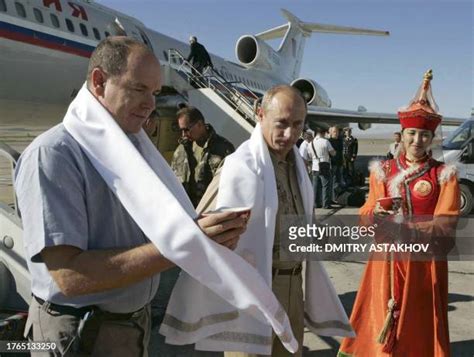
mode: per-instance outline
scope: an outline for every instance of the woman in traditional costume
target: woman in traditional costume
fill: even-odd
[[[356,338],[344,338],[338,356],[343,357],[351,356],[364,357],[386,356],[421,357],[442,357],[450,355],[448,323],[448,271],[446,259],[430,259],[423,261],[414,258],[396,259],[393,254],[385,253],[386,258],[378,261],[372,260],[368,262],[354,305],[351,317],[351,324],[356,333]],[[412,101],[407,108],[400,110],[398,114],[402,128],[403,148],[398,157],[371,165],[369,196],[365,204],[360,210],[361,217],[370,220],[395,213],[383,208],[378,200],[387,197],[401,197],[400,215],[405,223],[415,231],[439,231],[452,232],[453,222],[440,223],[440,217],[450,217],[455,219],[459,215],[460,193],[454,165],[447,165],[432,158],[430,147],[436,130],[442,119],[432,95],[430,85],[432,74],[431,70],[425,74],[423,83]],[[412,223],[420,216],[432,218],[422,223]]]

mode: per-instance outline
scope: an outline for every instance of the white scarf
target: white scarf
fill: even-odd
[[[215,243],[202,232],[194,221],[197,215],[183,188],[166,162],[152,144],[143,130],[135,135],[141,148],[141,155],[107,110],[103,107],[84,85],[69,107],[63,122],[66,129],[79,144],[93,165],[144,233],[157,247],[162,254],[199,282],[207,287],[236,308],[244,311],[263,323],[270,323],[277,335],[281,336],[287,349],[292,352],[297,350],[297,343],[292,333],[288,318],[267,284],[255,270],[240,257],[227,248]]]
[[[246,313],[235,309],[187,274],[181,274],[174,288],[160,332],[166,336],[166,342],[174,344],[184,344],[199,340],[195,347],[200,350],[229,351],[239,351],[258,354],[271,354],[272,338],[270,325],[261,323]],[[278,209],[278,198],[274,170],[268,149],[258,123],[250,139],[242,144],[236,152],[226,158],[221,174],[217,199],[217,207],[252,207],[251,216],[247,230],[242,236],[235,252],[257,268],[269,286],[271,285],[272,253],[276,216]],[[321,263],[317,261],[307,262],[306,277],[305,319],[308,327],[316,334],[330,336],[355,336],[341,303]],[[303,162],[295,148],[297,176],[306,216],[312,217],[313,209],[313,190]],[[234,316],[234,319],[225,319],[224,316]]]

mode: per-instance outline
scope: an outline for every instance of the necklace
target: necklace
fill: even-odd
[[[418,163],[424,161],[428,158],[428,155],[426,154],[424,154],[421,158],[417,159],[410,160],[406,155],[405,158],[406,162],[411,164]]]

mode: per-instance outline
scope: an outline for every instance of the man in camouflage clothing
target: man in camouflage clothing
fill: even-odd
[[[212,180],[218,168],[222,164],[224,157],[235,151],[234,147],[228,140],[217,134],[210,124],[206,124],[202,114],[196,107],[187,107],[177,111],[177,121],[178,127],[181,132],[181,137],[178,148],[174,151],[171,167],[183,185],[194,206],[197,207],[208,186]]]

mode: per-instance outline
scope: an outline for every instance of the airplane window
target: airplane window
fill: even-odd
[[[138,30],[140,33],[140,35],[144,43],[151,49],[152,49],[152,46],[150,41],[148,37],[145,32],[143,32],[139,27]]]
[[[65,20],[67,28],[70,32],[74,32],[75,30],[74,25],[70,19],[67,19]]]
[[[165,59],[167,60],[165,61],[169,61],[168,57],[168,53],[164,50],[163,49],[163,54]]]
[[[97,40],[101,40],[101,37],[99,32],[97,28],[94,27],[93,30],[94,36]]]
[[[88,32],[87,27],[83,24],[81,22],[80,26],[81,32],[83,35],[83,36],[87,37],[88,36]]]
[[[0,0],[0,11],[2,12],[6,12],[7,10],[7,9],[6,5],[5,0]]]
[[[26,12],[25,8],[22,3],[16,2],[15,1],[15,6],[17,14],[21,17],[26,18]]]
[[[44,21],[43,15],[41,11],[39,9],[35,8],[34,7],[33,11],[35,18],[39,23],[43,23]]]
[[[54,14],[50,14],[50,17],[52,25],[56,28],[59,28],[60,26],[59,20],[57,16]]]
[[[105,37],[109,37],[110,35],[111,34],[107,31],[104,32],[105,36]]]

